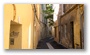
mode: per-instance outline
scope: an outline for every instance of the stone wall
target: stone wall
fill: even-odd
[[[58,19],[59,21],[57,22],[58,24],[57,25],[59,26],[57,28],[58,28],[58,31],[57,32],[58,32],[58,35],[57,35],[57,40],[56,40],[59,43],[64,46],[68,48],[82,48],[81,46],[83,45],[81,43],[82,43],[82,41],[81,41],[83,38],[82,37],[83,37],[83,35],[81,36],[80,30],[82,33],[81,28],[83,25],[81,26],[82,23],[84,23],[84,21],[81,21],[80,17],[81,17],[81,12],[83,14],[83,11],[84,11],[84,6],[79,4],[79,5],[74,5],[74,4],[65,4],[65,13],[61,16],[59,15]],[[83,16],[85,15],[82,15],[83,18],[81,19],[84,20],[84,17]],[[63,11],[61,10],[59,11],[60,14],[60,11]],[[82,22],[80,23],[80,22]],[[71,8],[70,7],[71,7]],[[81,8],[82,7],[82,8]],[[82,29],[83,30],[83,29]],[[59,32],[60,31],[60,32]],[[81,38],[82,38],[82,39]],[[58,41],[59,40],[59,41]],[[83,42],[84,42],[84,41]]]

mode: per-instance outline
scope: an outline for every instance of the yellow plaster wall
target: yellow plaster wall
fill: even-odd
[[[22,36],[21,41],[22,39],[22,45],[21,49],[33,49],[34,48],[33,45],[33,40],[34,34],[33,36],[34,32],[34,30],[33,32],[34,28],[33,24],[34,26],[33,20],[34,22],[34,15],[31,4],[15,4],[16,10],[16,17],[14,21],[14,22],[18,23],[22,25]],[[10,27],[10,21],[13,20],[14,11],[13,10],[14,8],[12,4],[5,4],[4,7],[4,47],[5,49],[9,49],[9,41]],[[34,40],[36,41],[34,43],[35,47],[36,48],[38,42],[38,38],[40,34],[38,31],[39,31],[39,27],[40,27],[38,23],[37,27],[38,25],[37,30],[38,30],[36,34],[37,34]],[[40,8],[39,10],[39,5],[37,6],[38,10],[38,17],[39,19],[40,10],[39,12]],[[30,39],[27,38],[31,37],[30,38]]]
[[[10,27],[10,22],[13,18],[13,8],[12,4],[5,4],[4,7],[4,47],[5,49],[9,49],[9,39]]]
[[[29,32],[29,26],[31,24],[31,26],[33,26],[32,22],[33,23],[33,14],[32,14],[32,6],[30,4],[15,4],[16,5],[16,18],[20,17],[20,22],[22,24],[22,49],[28,49],[28,35],[30,34],[28,32]],[[18,22],[16,20],[18,20],[18,19],[15,19],[16,22]],[[31,38],[34,36],[31,36]],[[30,41],[31,42],[32,40]],[[32,32],[32,33],[34,33]],[[33,30],[33,29],[32,30]],[[32,34],[31,34],[32,35]]]

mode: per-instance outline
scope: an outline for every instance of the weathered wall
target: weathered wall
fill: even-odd
[[[63,33],[62,37],[63,37],[62,43],[65,47],[69,47],[72,48],[71,44],[72,45],[72,39],[74,37],[70,36],[71,35],[71,32],[70,31],[71,28],[70,27],[71,25],[70,25],[70,22],[74,22],[75,19],[76,19],[76,9],[75,9],[66,15],[63,18],[61,18],[61,25],[65,26],[64,25],[67,25],[67,29],[66,29],[67,34],[66,33],[67,37],[66,38],[64,32]],[[65,27],[63,27],[64,29]],[[70,46],[67,46],[70,45]],[[65,31],[65,30],[64,31]]]
[[[60,19],[58,22],[60,22],[61,21],[61,23],[59,23],[60,27],[62,27],[62,28],[60,28],[60,33],[62,34],[60,36],[61,39],[60,39],[60,44],[62,44],[64,46],[68,48],[81,48],[81,39],[80,38],[83,37],[83,36],[80,37],[80,29],[81,28],[80,25],[82,25],[80,24],[80,16],[82,15],[80,13],[83,13],[84,10],[83,9],[80,10],[80,8],[81,6],[79,7],[77,6],[74,9],[71,9],[69,12],[67,12],[67,14],[63,15],[61,17],[59,17]],[[68,5],[67,4],[65,9],[68,11],[70,9],[70,7],[72,7],[73,6],[68,4]],[[71,26],[71,22],[73,22],[73,26]],[[65,33],[65,26],[66,26],[66,33]],[[58,41],[58,37],[56,41],[59,43]],[[72,31],[73,31],[73,35],[72,35]],[[72,28],[73,27],[73,30],[71,30]],[[82,12],[81,10],[83,10]],[[84,23],[81,21],[82,23]],[[57,31],[58,32],[58,30]],[[60,16],[60,15],[59,16]],[[66,35],[66,36],[65,36]],[[59,36],[58,36],[59,37]]]
[[[54,34],[55,32],[54,36],[55,34],[54,39],[55,41],[59,43],[59,37],[58,30],[59,32],[58,27],[58,22],[57,21],[59,20],[56,20],[55,23],[54,32],[55,30]]]
[[[63,6],[64,11],[63,9],[64,13],[68,11],[69,9],[75,5],[76,4],[63,4],[64,8]]]

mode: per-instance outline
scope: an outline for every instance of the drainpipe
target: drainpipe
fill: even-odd
[[[14,11],[13,20],[14,21],[16,17],[16,8],[15,4],[12,4],[13,6]]]
[[[33,11],[34,15],[33,24],[33,50],[34,48],[34,26],[35,20],[34,22],[35,18],[35,14],[34,7],[35,5],[32,4]]]

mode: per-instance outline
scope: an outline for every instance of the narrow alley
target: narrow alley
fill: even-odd
[[[37,49],[67,49],[67,48],[61,45],[54,41],[54,38],[50,37],[46,37],[48,38],[42,39],[40,40],[37,46]]]
[[[4,7],[4,48],[7,49],[84,49],[84,4],[5,4]]]

